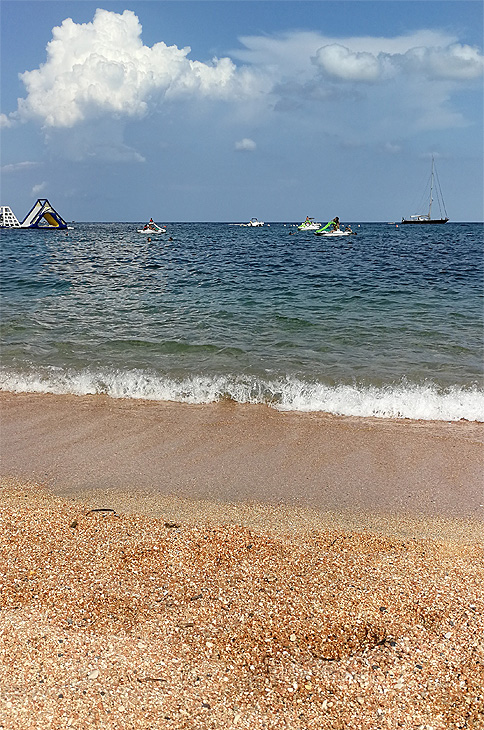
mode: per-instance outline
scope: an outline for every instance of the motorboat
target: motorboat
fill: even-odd
[[[241,224],[247,227],[259,227],[264,226],[264,222],[258,220],[258,219],[254,217],[246,224]]]
[[[315,222],[314,218],[307,217],[305,221],[298,226],[297,227],[298,230],[302,231],[317,230],[321,228],[321,223]]]

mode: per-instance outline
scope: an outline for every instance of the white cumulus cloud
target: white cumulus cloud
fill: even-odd
[[[326,45],[318,49],[313,58],[314,64],[326,75],[338,80],[372,82],[394,77],[400,73],[409,74],[419,78],[427,78],[454,81],[463,81],[475,79],[482,75],[484,68],[484,57],[477,48],[456,43],[445,46],[419,46],[411,47],[403,53],[392,53],[381,51],[376,54],[368,51],[355,51],[349,47],[338,44]]]
[[[280,112],[310,115],[313,108],[320,108],[321,129],[330,134],[360,139],[363,133],[368,138],[406,137],[418,130],[450,128],[469,125],[468,117],[460,111],[459,98],[454,102],[453,96],[463,88],[474,86],[483,72],[484,57],[480,48],[460,43],[458,37],[443,31],[423,29],[393,37],[365,36],[332,37],[320,32],[293,31],[269,37],[249,36],[241,38],[242,49],[232,52],[232,56],[254,66],[272,80],[273,109]],[[344,109],[358,110],[357,115],[344,114]]]
[[[3,113],[0,113],[0,128],[6,128],[14,126],[14,121],[10,117]]]
[[[328,75],[339,79],[361,81],[375,81],[381,76],[382,72],[380,60],[371,53],[365,52],[354,52],[344,46],[337,44],[331,44],[318,49],[313,62]]]
[[[334,37],[315,31],[292,31],[272,36],[245,36],[240,38],[243,48],[231,51],[232,57],[277,75],[293,75],[311,71],[313,57],[317,55],[318,50],[326,46],[337,45],[347,49],[354,54],[367,53],[377,58],[379,54],[393,55],[406,53],[409,49],[418,47],[429,48],[445,48],[457,41],[457,37],[439,31],[429,30],[419,30],[412,33],[393,37],[375,36],[362,36]]]
[[[391,77],[403,72],[412,73],[418,76],[460,81],[478,78],[483,72],[484,58],[480,49],[459,42],[457,37],[441,31],[423,29],[393,37],[375,36],[352,36],[335,38],[316,31],[293,31],[273,36],[245,36],[240,39],[243,48],[232,51],[232,57],[265,71],[276,82],[296,76],[310,77],[315,66],[320,72],[335,80],[373,82]]]
[[[243,138],[235,143],[235,149],[242,151],[253,151],[256,149],[256,145],[255,141],[249,138]]]
[[[53,153],[75,161],[96,158],[112,162],[144,163],[147,151],[133,132],[137,121],[168,103],[170,112],[154,120],[160,127],[159,139],[167,118],[176,120],[179,107],[176,101],[198,102],[205,99],[189,117],[199,119],[198,110],[206,111],[205,124],[220,124],[220,102],[229,102],[223,124],[234,122],[238,130],[242,119],[250,136],[253,122],[271,124],[272,115],[281,113],[316,121],[320,132],[358,144],[373,138],[382,146],[383,140],[404,140],[415,131],[463,126],[470,123],[452,95],[475,82],[483,72],[484,58],[480,49],[461,43],[455,33],[423,29],[393,37],[365,36],[332,36],[319,31],[290,31],[279,34],[241,37],[239,48],[230,52],[230,57],[216,58],[208,63],[190,59],[191,49],[167,45],[161,40],[149,48],[141,39],[142,27],[135,13],[127,9],[121,14],[98,8],[91,22],[79,24],[68,18],[52,31],[52,39],[47,46],[45,63],[20,75],[26,90],[25,98],[19,100],[17,112],[0,118],[3,127],[31,119],[43,124],[45,139]],[[234,142],[235,150],[253,152],[257,144],[249,137]],[[398,152],[389,146],[387,152]]]
[[[399,58],[400,64],[405,71],[412,73],[423,73],[434,79],[460,80],[469,80],[477,78],[483,74],[484,68],[484,57],[479,50],[470,46],[456,43],[444,48],[438,47],[420,47],[412,48]]]
[[[92,22],[78,25],[68,18],[60,26],[53,29],[53,37],[47,46],[47,61],[37,69],[20,74],[27,91],[27,98],[19,100],[19,114],[22,119],[39,118],[46,127],[71,127],[80,121],[99,117],[107,113],[121,117],[143,117],[151,106],[169,98],[190,95],[229,100],[243,98],[257,93],[261,87],[257,74],[246,69],[238,69],[229,58],[215,59],[210,64],[189,60],[190,47],[180,48],[160,42],[151,47],[143,45],[139,20],[132,11],[126,10],[120,14],[98,8]]]

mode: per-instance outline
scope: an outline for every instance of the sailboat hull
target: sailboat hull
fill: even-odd
[[[404,224],[443,224],[447,223],[449,219],[448,218],[440,219],[429,219],[415,220],[403,219],[403,217],[401,223]]]

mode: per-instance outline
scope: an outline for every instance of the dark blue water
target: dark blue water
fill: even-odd
[[[2,231],[1,315],[2,363],[0,386],[3,390],[69,393],[104,393],[117,397],[208,402],[228,397],[240,402],[267,403],[280,408],[349,414],[434,419],[484,420],[483,355],[483,230],[480,224],[409,226],[381,224],[352,224],[357,236],[328,240],[284,223],[254,229],[225,224],[170,224],[166,234],[151,237],[137,233],[138,224],[75,224],[71,231]]]

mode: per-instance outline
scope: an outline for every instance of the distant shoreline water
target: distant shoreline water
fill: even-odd
[[[483,261],[482,224],[448,223],[444,226],[404,226],[349,222],[358,235],[335,242],[297,231],[296,224],[274,223],[253,229],[228,223],[175,223],[149,243],[133,223],[77,223],[67,232],[10,231],[2,233],[1,352],[0,389],[5,391],[103,395],[120,398],[206,403],[229,399],[241,403],[262,403],[281,410],[322,411],[339,415],[440,420],[484,421],[483,344]]]

